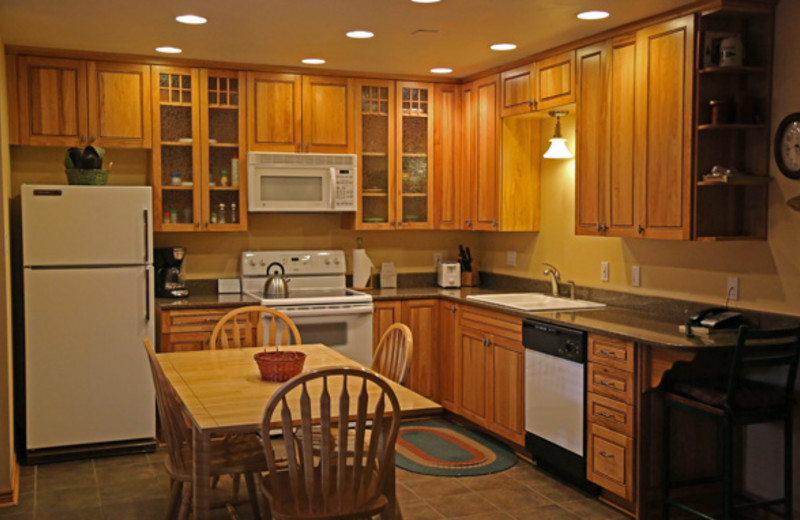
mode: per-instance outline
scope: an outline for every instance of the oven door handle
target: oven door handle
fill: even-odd
[[[298,310],[278,309],[290,318],[299,317],[318,317],[327,316],[373,314],[373,306],[357,306],[359,307],[335,308],[329,308],[307,309]]]

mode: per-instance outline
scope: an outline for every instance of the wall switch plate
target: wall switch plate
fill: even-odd
[[[434,268],[437,269],[442,262],[443,261],[443,257],[442,253],[438,252],[433,254],[433,258],[434,264]]]
[[[633,287],[640,287],[641,285],[641,267],[639,266],[633,266],[632,269],[632,282],[631,282]]]
[[[609,280],[609,262],[605,261],[604,261],[602,262],[601,263],[601,281],[608,282]]]
[[[739,300],[739,276],[729,276],[727,282],[726,299],[733,300]]]
[[[516,266],[516,251],[509,250],[508,252],[507,250],[507,257],[506,262],[507,266]]]

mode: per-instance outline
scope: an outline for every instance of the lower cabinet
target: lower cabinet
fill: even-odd
[[[519,445],[524,445],[524,349],[522,345],[522,328],[521,319],[469,306],[461,306],[456,332],[457,358],[457,372],[456,377],[457,391],[456,400],[460,408],[458,413],[502,437]]]
[[[438,386],[438,357],[437,340],[439,299],[422,299],[420,300],[386,301],[375,302],[375,309],[373,325],[374,349],[385,331],[395,322],[400,322],[409,326],[413,335],[414,343],[410,373],[405,386],[430,399],[437,400]]]
[[[589,335],[588,342],[587,387],[586,403],[587,417],[587,438],[586,453],[587,479],[608,491],[631,502],[635,499],[635,454],[634,450],[636,401],[634,370],[635,352],[634,343],[595,335]]]
[[[439,303],[439,326],[438,330],[439,336],[437,344],[438,352],[437,366],[439,375],[438,395],[440,404],[449,411],[458,413],[460,405],[457,396],[457,376],[458,348],[456,340],[456,329],[459,305],[442,299]]]
[[[175,352],[204,350],[209,348],[208,343],[215,326],[222,317],[236,307],[217,308],[160,310],[157,322],[157,351],[162,352]]]

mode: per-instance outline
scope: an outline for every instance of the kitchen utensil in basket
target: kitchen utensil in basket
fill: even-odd
[[[283,382],[288,380],[302,372],[306,354],[302,352],[292,351],[280,351],[276,349],[275,351],[265,351],[254,354],[254,358],[259,368],[263,380],[274,382]]]

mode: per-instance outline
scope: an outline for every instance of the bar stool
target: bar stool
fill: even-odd
[[[686,511],[704,519],[713,520],[733,518],[734,512],[761,507],[781,516],[772,506],[782,504],[782,518],[792,520],[792,409],[794,405],[794,390],[800,352],[800,327],[770,330],[753,330],[744,325],[739,328],[736,343],[727,376],[720,380],[675,383],[672,390],[665,394],[663,412],[662,475],[663,519],[668,520],[673,507]],[[734,488],[734,436],[737,426],[780,421],[784,422],[784,497],[757,501],[736,495]],[[672,481],[670,464],[671,414],[672,409],[680,410],[707,418],[719,424],[721,432],[721,474],[710,478],[681,481]],[[673,489],[714,482],[722,483],[722,516],[712,516],[671,496]],[[785,369],[786,379],[781,378],[780,384],[768,384],[745,378],[752,369],[765,370]]]

